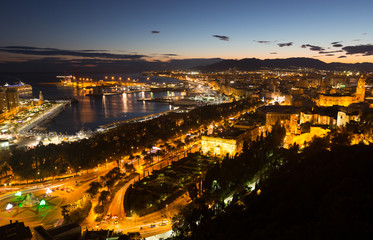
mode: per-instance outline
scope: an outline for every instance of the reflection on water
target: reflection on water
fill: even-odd
[[[169,105],[164,103],[137,101],[140,98],[155,98],[173,95],[180,96],[180,93],[166,92],[141,92],[119,95],[115,95],[102,97],[85,96],[88,92],[85,90],[72,87],[66,87],[53,84],[40,84],[48,82],[57,82],[56,74],[52,73],[0,73],[0,84],[7,82],[13,83],[11,79],[31,84],[33,88],[33,95],[37,97],[42,90],[45,99],[58,98],[65,96],[76,98],[79,102],[66,107],[65,111],[60,114],[51,122],[47,126],[47,131],[54,131],[60,133],[68,133],[72,134],[81,130],[94,130],[101,125],[143,116],[156,113],[167,111],[169,110]],[[175,82],[179,80],[156,77],[150,77],[151,81],[171,81]],[[146,76],[142,76],[138,74],[133,74],[128,77],[139,79],[140,82],[146,82]]]
[[[104,96],[97,97],[80,95],[74,90],[72,90],[72,95],[77,98],[79,102],[66,107],[65,111],[60,114],[54,121],[49,124],[47,130],[65,133],[65,132],[72,133],[82,130],[95,129],[99,126],[109,123],[138,117],[161,112],[169,110],[169,105],[164,103],[137,101],[141,98],[160,97],[168,96],[166,92],[155,92],[157,93],[146,92],[130,93],[118,95]]]

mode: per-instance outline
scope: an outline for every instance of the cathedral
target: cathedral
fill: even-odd
[[[351,95],[331,94],[320,94],[317,103],[318,106],[326,107],[331,106],[337,105],[340,106],[346,106],[346,107],[353,103],[363,102],[364,101],[365,93],[365,79],[362,75],[358,80],[358,84],[355,93]]]

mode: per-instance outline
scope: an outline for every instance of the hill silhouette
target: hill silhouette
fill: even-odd
[[[247,71],[259,70],[263,69],[284,68],[312,68],[324,70],[350,70],[369,71],[373,70],[373,63],[358,63],[352,64],[335,62],[331,63],[326,63],[320,60],[311,58],[297,58],[275,59],[265,59],[263,60],[255,58],[247,58],[239,60],[223,60],[219,62],[208,65],[202,66],[195,68],[202,71],[210,72],[215,71],[223,71],[235,68],[238,70]]]
[[[370,171],[373,167],[373,162],[371,157],[373,153],[373,146],[358,145],[352,146],[337,146],[329,150],[321,150],[315,143],[313,147],[301,153],[296,154],[277,170],[273,171],[263,183],[259,184],[261,194],[254,192],[242,196],[240,200],[226,208],[208,221],[201,222],[188,239],[321,239],[369,239],[373,238],[373,176]]]

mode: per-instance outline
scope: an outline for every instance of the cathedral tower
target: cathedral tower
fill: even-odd
[[[357,102],[363,102],[365,97],[365,77],[363,76],[361,76],[358,81],[358,84],[356,90],[356,98]]]

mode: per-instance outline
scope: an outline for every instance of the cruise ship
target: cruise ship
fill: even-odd
[[[32,86],[28,84],[22,83],[24,82],[20,82],[13,85],[11,85],[7,83],[4,86],[4,87],[9,88],[13,88],[17,89],[17,90],[19,97],[24,98],[31,98],[32,96]]]

